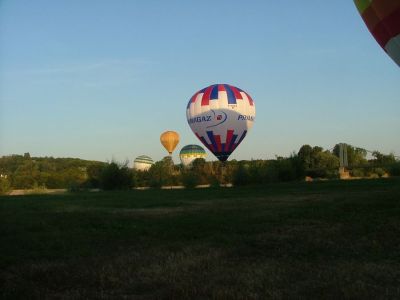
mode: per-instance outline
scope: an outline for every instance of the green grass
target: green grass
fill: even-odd
[[[0,296],[6,299],[137,299],[206,298],[229,299],[344,299],[400,299],[400,179],[380,180],[338,181],[306,183],[276,184],[263,187],[185,190],[159,190],[0,197]]]

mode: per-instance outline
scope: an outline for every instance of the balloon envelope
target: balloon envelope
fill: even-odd
[[[380,45],[395,62],[400,66],[400,0],[353,0],[358,10],[369,30]]]
[[[144,155],[140,155],[142,156],[138,156],[134,161],[134,169],[142,171],[146,171],[150,169],[150,168],[154,163],[154,162],[151,157]]]
[[[182,148],[179,154],[180,159],[182,164],[185,166],[189,166],[194,160],[198,158],[203,158],[204,160],[207,155],[205,150],[200,146],[191,144],[192,145],[187,145]]]
[[[162,145],[163,145],[170,155],[171,155],[174,150],[179,142],[179,135],[177,132],[173,131],[167,131],[163,133],[162,133],[160,137],[160,141]]]
[[[203,89],[195,93],[189,101],[186,112],[188,123],[194,133],[205,146],[221,161],[226,161],[230,155],[242,141],[253,124],[255,119],[255,105],[250,95],[241,89],[227,84],[214,84]]]

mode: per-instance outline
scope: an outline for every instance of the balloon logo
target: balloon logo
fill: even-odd
[[[160,137],[160,141],[161,143],[168,152],[170,156],[172,153],[176,147],[179,142],[179,135],[177,132],[173,131],[167,131],[163,133],[162,133]]]
[[[194,94],[189,101],[186,112],[188,123],[194,133],[203,144],[221,161],[226,161],[231,154],[244,139],[249,129],[252,127],[255,120],[255,104],[249,94],[239,88],[226,84],[214,84],[203,89]]]
[[[369,30],[380,45],[395,62],[400,66],[400,0],[353,0],[358,10]]]

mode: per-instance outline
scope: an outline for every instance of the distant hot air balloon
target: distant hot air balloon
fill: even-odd
[[[380,45],[395,62],[400,66],[400,0],[353,0],[358,10],[369,30]]]
[[[185,167],[190,165],[194,160],[198,158],[203,158],[204,160],[207,155],[205,150],[200,146],[191,144],[192,145],[187,145],[182,148],[179,154],[181,162]]]
[[[253,124],[255,119],[255,104],[251,97],[244,91],[231,85],[225,84],[216,84],[207,87],[195,93],[189,101],[186,112],[188,122],[193,132],[206,147],[221,161],[226,161],[230,155],[242,141]]]
[[[150,157],[145,155],[140,155],[142,156],[138,156],[134,161],[134,169],[142,171],[146,171],[150,169],[150,168],[154,163],[154,162]]]
[[[179,142],[179,135],[177,132],[173,131],[167,131],[163,133],[162,133],[160,137],[160,141],[161,143],[165,148],[168,151],[169,155],[172,155],[172,153],[176,147]]]

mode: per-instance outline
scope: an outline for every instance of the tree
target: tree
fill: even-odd
[[[254,184],[261,184],[263,181],[264,173],[266,162],[262,160],[253,160],[249,162],[248,172],[249,180],[249,181]]]
[[[12,183],[13,187],[17,188],[26,189],[32,188],[36,185],[38,185],[38,178],[40,173],[39,170],[38,165],[35,160],[27,159],[22,162],[17,168],[11,177],[12,179]]]
[[[324,152],[319,152],[316,156],[316,162],[315,169],[318,176],[316,177],[320,177],[324,178],[329,177],[333,177],[337,176],[337,174],[339,166],[339,158],[333,154],[329,151],[322,151]]]
[[[105,166],[102,164],[97,163],[93,163],[86,168],[87,178],[85,185],[86,187],[91,188],[99,188],[101,184],[101,178],[103,170]]]
[[[367,164],[367,160],[366,158],[367,152],[365,149],[352,146],[353,145],[346,144],[347,154],[347,158],[349,166],[352,167],[362,166]],[[340,145],[336,144],[333,149],[333,154],[339,158],[340,156]]]
[[[2,175],[1,177],[0,175],[0,195],[5,194],[11,190],[11,185],[9,181],[7,176]]]
[[[192,171],[197,175],[198,184],[206,184],[208,183],[208,179],[209,173],[207,169],[208,169],[208,163],[202,158],[197,158],[192,162],[191,167]]]
[[[240,162],[237,167],[233,173],[232,183],[236,186],[241,186],[248,185],[250,182],[249,170],[249,166],[247,165],[243,162]]]
[[[392,154],[387,155],[383,154],[378,151],[373,151],[372,156],[375,158],[373,162],[375,164],[381,166],[389,165],[395,163],[396,161],[394,154],[390,153]]]
[[[174,183],[174,176],[177,175],[175,171],[175,167],[174,165],[171,157],[167,156],[162,159],[162,160],[157,162],[151,166],[149,170],[150,182],[149,182],[151,187],[157,187],[159,188],[165,185],[170,185]]]
[[[312,159],[313,149],[310,145],[306,144],[301,147],[298,152],[298,156],[303,165],[306,170],[313,168],[312,163]]]
[[[119,164],[114,161],[106,165],[101,174],[100,179],[100,185],[102,189],[107,190],[121,190],[130,189],[133,184],[133,178],[131,170],[127,166],[127,161],[123,164]]]
[[[193,169],[187,168],[183,170],[181,174],[181,181],[183,185],[187,188],[195,188],[199,183],[199,175]]]

